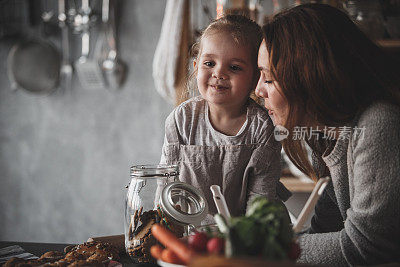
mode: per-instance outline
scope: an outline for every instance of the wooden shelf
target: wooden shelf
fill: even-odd
[[[380,46],[384,48],[393,49],[400,49],[400,39],[383,39],[381,40],[377,40],[376,43]]]
[[[388,53],[392,56],[399,61],[400,61],[400,39],[385,39],[381,40],[377,40],[376,42],[378,46],[379,46]]]
[[[285,186],[285,187],[293,193],[311,193],[315,185],[315,183],[311,181],[312,182],[305,182],[301,180],[298,178],[291,176],[283,176],[285,177],[281,177],[280,180]]]

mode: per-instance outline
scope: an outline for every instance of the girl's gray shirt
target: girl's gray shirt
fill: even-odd
[[[400,107],[389,104],[379,102],[372,105],[359,115],[354,122],[348,129],[353,129],[337,140],[333,150],[322,158],[329,170],[332,181],[326,189],[317,204],[309,233],[301,235],[299,241],[302,250],[299,262],[332,266],[361,265],[377,264],[400,261]]]
[[[281,171],[280,153],[281,149],[280,143],[275,140],[273,132],[274,128],[272,121],[265,109],[249,98],[246,121],[238,133],[234,136],[228,136],[215,130],[210,122],[208,114],[208,104],[200,95],[181,104],[173,110],[166,120],[165,125],[165,138],[162,152],[161,163],[172,164],[179,164],[180,180],[193,185],[202,190],[207,200],[210,214],[217,213],[209,186],[214,184],[219,185],[224,195],[232,217],[245,214],[248,201],[252,195],[264,195],[271,199],[277,199],[277,190],[280,196],[285,200],[291,195],[279,182]]]

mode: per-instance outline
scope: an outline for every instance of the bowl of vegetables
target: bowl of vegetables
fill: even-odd
[[[157,225],[153,226],[152,230],[153,234],[163,246],[157,245],[151,248],[151,255],[156,258],[161,266],[172,266],[162,264],[166,262],[173,264],[186,265],[200,260],[205,257],[210,257],[219,261],[252,260],[270,262],[293,262],[300,256],[300,250],[293,233],[287,212],[282,203],[272,202],[263,197],[256,197],[252,201],[245,215],[246,216],[234,217],[227,220],[222,216],[218,214],[214,215],[217,226],[210,226],[197,229],[183,241],[177,238],[170,232],[161,226]]]

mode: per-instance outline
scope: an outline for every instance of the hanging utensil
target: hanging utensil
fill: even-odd
[[[76,70],[81,84],[83,88],[88,89],[98,89],[104,87],[104,83],[103,78],[99,64],[98,60],[96,57],[96,53],[94,53],[92,58],[89,57],[90,49],[90,14],[91,10],[89,4],[89,0],[82,0],[82,5],[81,9],[83,14],[82,17],[82,33],[81,37],[82,39],[82,53],[75,65]]]
[[[116,33],[115,10],[115,1],[103,0],[103,23],[106,23],[107,28],[106,31],[106,36],[107,42],[109,49],[107,57],[102,63],[102,68],[106,83],[108,88],[113,89],[118,89],[122,84],[124,80],[125,76],[125,65],[119,60],[118,55],[116,40]],[[108,16],[104,13],[108,11]]]
[[[108,22],[109,18],[109,0],[103,0],[102,5],[102,21],[104,24]]]
[[[61,71],[60,75],[61,75],[60,81],[61,83],[61,87],[65,89],[70,89],[71,87],[73,70],[70,61],[69,33],[69,29],[66,22],[67,18],[65,10],[65,0],[58,0],[58,7],[59,13],[58,15],[59,25],[61,28],[62,40],[61,38],[62,52],[62,60]]]
[[[50,42],[43,38],[44,24],[42,18],[40,21],[40,27],[41,37],[33,37],[31,36],[15,45],[10,51],[7,61],[8,67],[7,66],[9,80],[10,80],[12,89],[23,89],[33,93],[48,94],[52,92],[58,87],[60,75],[61,57],[56,47]],[[36,18],[37,8],[37,3],[29,2],[32,20]]]
[[[59,72],[61,64],[60,56],[58,50],[51,44],[40,39],[29,39],[31,40],[24,41],[14,46],[10,51],[8,58],[8,76],[11,83],[11,87],[15,90],[20,88],[33,93],[38,93],[47,94],[53,92],[58,87],[59,81]]]

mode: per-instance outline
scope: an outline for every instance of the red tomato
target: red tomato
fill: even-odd
[[[208,238],[206,234],[203,232],[197,232],[193,235],[190,235],[188,238],[188,243],[189,247],[195,250],[195,251],[202,252],[206,251]]]
[[[207,243],[207,250],[209,253],[216,254],[222,254],[224,251],[224,246],[225,240],[222,238],[216,237],[212,237]]]

